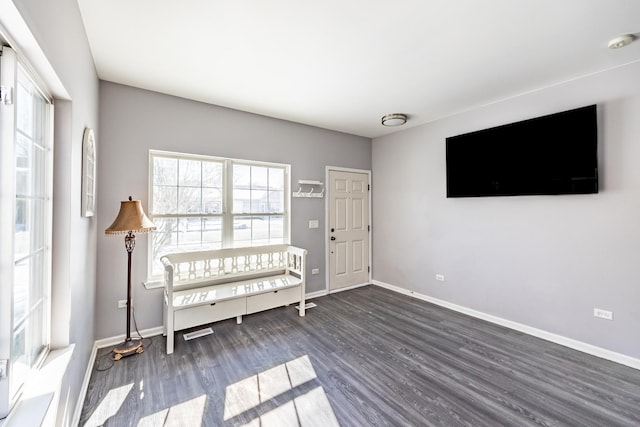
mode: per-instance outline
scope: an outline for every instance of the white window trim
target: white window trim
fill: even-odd
[[[11,394],[10,377],[0,378],[0,407],[7,405],[9,412],[7,420],[11,419],[18,412],[25,412],[18,409],[23,401],[33,395],[24,391],[34,388],[27,385],[37,383],[44,366],[50,355],[51,330],[52,276],[52,252],[53,189],[54,117],[53,99],[42,82],[27,61],[10,47],[2,48],[3,61],[14,61],[15,69],[7,76],[2,76],[3,85],[11,86],[11,102],[14,107],[9,110],[2,108],[2,120],[11,124],[3,127],[2,141],[11,141],[11,144],[3,144],[0,148],[0,156],[3,187],[15,187],[15,152],[14,148],[15,128],[15,109],[19,68],[33,83],[35,88],[47,104],[45,114],[47,144],[48,148],[45,154],[46,193],[44,235],[43,245],[47,253],[43,266],[43,280],[48,284],[43,293],[44,340],[46,346],[38,355],[24,381],[13,394]],[[0,335],[1,341],[12,342],[13,330],[13,286],[0,286],[0,294],[2,301],[9,301],[10,310],[6,310],[4,303],[1,311],[5,312],[0,322],[3,326]],[[5,206],[0,215],[0,227],[4,232],[9,229],[13,232],[15,196],[15,191],[2,191],[3,197],[0,201],[0,205]],[[14,258],[13,253],[13,239],[3,239],[3,245],[0,249],[3,275],[3,282],[13,284]],[[0,349],[0,359],[11,360],[11,354],[4,354],[5,350],[10,352],[10,345]],[[0,42],[5,34],[0,26]],[[63,371],[59,376],[62,380]],[[6,206],[13,206],[9,210]]]
[[[277,215],[273,213],[233,213],[233,200],[232,183],[233,165],[237,164],[253,166],[259,166],[284,169],[284,185],[283,192],[284,196],[283,213],[278,215],[283,215],[283,234],[284,232],[283,243],[290,244],[291,240],[291,168],[290,164],[223,157],[156,150],[149,150],[149,169],[148,184],[149,215],[152,221],[157,217],[187,218],[194,215],[184,214],[154,215],[153,208],[153,157],[163,157],[193,160],[218,161],[223,163],[223,205],[222,212],[218,214],[197,214],[198,217],[219,217],[223,219],[223,227],[222,248],[228,247],[233,231],[233,217],[238,216],[264,216]],[[155,289],[163,286],[161,277],[152,275],[152,265],[153,243],[152,239],[148,239],[147,281],[142,282],[146,289]]]

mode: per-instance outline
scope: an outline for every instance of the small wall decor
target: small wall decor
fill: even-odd
[[[96,180],[96,152],[94,132],[91,128],[85,128],[83,138],[82,153],[83,153],[82,178],[81,213],[83,217],[89,217],[93,216],[95,212]]]

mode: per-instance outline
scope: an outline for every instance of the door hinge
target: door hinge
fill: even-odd
[[[371,271],[371,267],[369,265],[368,270],[369,273]]]
[[[1,85],[3,86],[0,86],[0,103],[4,104],[5,105],[11,105],[13,104],[12,91],[13,88],[10,86]]]
[[[368,230],[369,232],[371,227],[369,224],[368,226]]]
[[[369,183],[368,186],[368,190],[369,192],[371,188],[369,187],[371,187]]]

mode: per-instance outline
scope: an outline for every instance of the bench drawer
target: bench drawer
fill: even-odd
[[[301,286],[289,288],[260,294],[247,297],[246,308],[248,314],[286,305],[301,301]]]
[[[245,298],[236,298],[215,303],[212,305],[203,305],[175,311],[174,314],[174,330],[180,330],[195,326],[202,325],[221,320],[232,318],[246,313],[246,302]]]

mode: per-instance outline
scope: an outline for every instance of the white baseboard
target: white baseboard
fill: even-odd
[[[127,335],[123,334],[116,336],[95,341],[98,349],[99,349],[111,346],[114,346],[124,341]],[[139,331],[140,335],[145,338],[153,336],[160,335],[163,333],[163,326],[159,326]]]
[[[305,296],[305,300],[307,300],[324,296],[328,295],[328,291],[326,290],[320,290],[322,291],[318,291],[306,294]]]
[[[102,348],[116,345],[124,341],[127,335],[123,334],[95,341],[92,349],[85,373],[79,396],[74,413],[71,425],[74,426],[78,426],[80,420],[83,404],[87,393],[91,375],[97,355],[97,351]],[[159,335],[163,333],[163,326],[141,330],[139,334],[146,338],[153,336]]]
[[[333,290],[329,290],[328,293],[331,294],[337,293],[362,287],[371,284],[371,282],[366,282],[364,283],[358,284],[341,288]]]
[[[373,279],[372,283],[377,286],[419,299],[464,314],[499,325],[576,350],[630,367],[636,369],[640,369],[640,359],[635,358],[563,336],[495,316],[425,295]]]
[[[78,400],[76,405],[71,423],[71,426],[78,426],[79,424],[85,398],[87,393],[91,375],[97,354],[98,347],[97,346],[97,342],[94,343],[87,366],[85,373]]]

